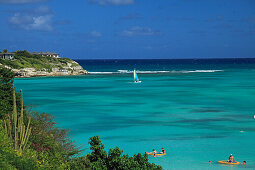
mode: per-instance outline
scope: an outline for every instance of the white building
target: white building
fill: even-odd
[[[14,59],[14,53],[11,53],[8,52],[4,53],[0,53],[0,58],[4,60],[10,60]]]
[[[59,58],[59,54],[58,54],[54,52],[34,52],[30,54],[35,54],[40,55],[44,57],[48,57]]]

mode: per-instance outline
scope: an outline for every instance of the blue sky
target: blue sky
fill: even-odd
[[[67,0],[0,0],[0,50],[7,49],[10,51],[22,50],[35,51],[53,51],[60,53],[61,57],[66,57],[76,59],[139,59],[146,58],[150,59],[169,58],[237,58],[255,57],[255,0],[75,0],[71,1]]]

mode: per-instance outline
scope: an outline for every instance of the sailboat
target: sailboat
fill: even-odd
[[[134,83],[141,83],[141,81],[139,81],[136,71],[135,69],[133,73],[134,73]]]

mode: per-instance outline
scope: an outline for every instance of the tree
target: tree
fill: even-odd
[[[12,87],[15,75],[10,69],[4,68],[0,68],[0,118],[2,118],[13,110],[13,104],[12,91]]]
[[[90,150],[91,148],[92,152],[91,154],[88,154],[88,158],[91,163],[92,161],[92,169],[107,169],[106,162],[107,158],[107,154],[105,150],[104,151],[104,146],[99,138],[99,136],[94,136],[89,139],[89,144],[91,145]]]
[[[88,159],[87,156],[85,156],[81,157],[73,158],[69,161],[70,165],[70,169],[75,170],[91,170],[91,163]]]
[[[117,147],[113,149],[109,149],[108,156],[105,150],[104,152],[104,146],[98,136],[94,136],[89,139],[89,144],[91,145],[90,149],[92,150],[92,153],[87,155],[88,160],[91,162],[91,168],[94,169],[105,169],[109,170],[116,169],[120,170],[139,169],[162,170],[162,167],[148,162],[148,155],[146,154],[143,155],[139,153],[139,154],[132,156],[134,157],[130,157],[127,155],[122,155],[123,151],[124,150],[121,150]]]
[[[8,51],[9,50],[5,49],[4,48],[3,53],[7,53]]]

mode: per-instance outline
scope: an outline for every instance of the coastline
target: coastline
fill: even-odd
[[[59,60],[58,59],[54,59],[57,61],[54,63],[50,63],[50,62],[39,67],[35,67],[32,65],[29,67],[25,67],[23,64],[23,67],[17,68],[13,67],[11,64],[9,65],[4,64],[0,62],[0,67],[3,67],[9,69],[16,74],[15,78],[20,78],[39,77],[43,77],[50,76],[48,77],[61,76],[80,75],[84,75],[88,74],[88,71],[84,69],[83,68],[79,63],[70,59],[65,59],[63,58]],[[23,63],[20,61],[18,61],[18,63]],[[65,60],[66,61],[61,61],[61,60]],[[11,60],[14,61],[16,60]]]
[[[42,77],[51,77],[66,76],[73,76],[82,75],[86,75],[89,73],[85,70],[83,70],[83,72],[78,73],[64,74],[66,73],[60,74],[62,73],[57,73],[41,74],[28,75],[20,76],[15,76],[15,78],[27,78]]]
[[[18,79],[21,78],[30,78],[45,77],[60,77],[69,76],[67,77],[72,76],[77,76],[88,75],[88,73],[84,74],[74,74],[62,75],[64,74],[60,75],[61,74],[57,75],[59,74],[51,75],[41,75],[27,76],[15,76],[15,80],[17,77]]]

